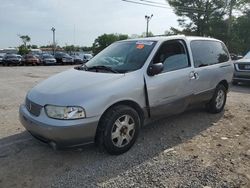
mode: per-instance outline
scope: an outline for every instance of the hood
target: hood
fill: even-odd
[[[243,58],[243,59],[238,60],[234,63],[250,63],[250,59],[246,59]]]
[[[70,70],[63,72],[51,77],[35,86],[34,88],[30,90],[27,97],[32,101],[41,105],[49,104],[60,105],[79,105],[79,100],[83,100],[83,99],[88,97],[96,92],[100,90],[100,87],[104,87],[105,85],[110,84],[114,81],[123,77],[124,77],[124,74],[100,73],[86,71],[82,71],[71,69]]]

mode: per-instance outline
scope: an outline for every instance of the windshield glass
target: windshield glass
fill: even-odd
[[[154,41],[125,41],[121,42],[118,42],[114,43],[105,49],[96,56],[86,63],[86,66],[89,67],[100,66],[104,66],[109,67],[118,72],[123,73],[137,70],[141,68],[144,64],[150,53],[154,47],[156,42]]]
[[[6,57],[9,58],[14,58],[18,56],[15,54],[7,54]]]
[[[61,56],[66,57],[72,57],[68,54],[64,54]]]
[[[244,59],[250,59],[250,50],[244,57]]]
[[[55,58],[51,55],[43,55],[43,58]]]

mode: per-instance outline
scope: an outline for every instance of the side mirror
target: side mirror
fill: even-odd
[[[154,64],[150,65],[147,71],[147,72],[149,76],[153,76],[158,74],[162,72],[164,68],[163,64],[161,63],[156,63],[158,64]]]

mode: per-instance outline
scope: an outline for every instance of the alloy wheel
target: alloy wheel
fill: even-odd
[[[134,136],[135,130],[135,122],[133,118],[129,115],[123,115],[116,120],[112,128],[111,137],[112,141],[115,146],[120,148],[125,146],[130,143]]]

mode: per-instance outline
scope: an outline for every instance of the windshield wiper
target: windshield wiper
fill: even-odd
[[[87,67],[87,71],[88,70],[94,69],[99,70],[97,69],[109,71],[115,73],[119,73],[119,72],[115,70],[110,67],[101,65],[102,66],[97,66]]]

